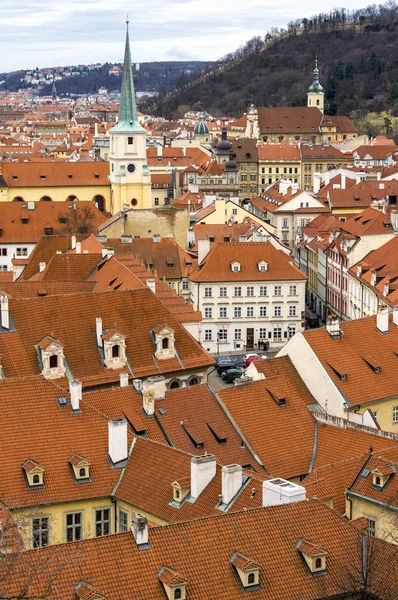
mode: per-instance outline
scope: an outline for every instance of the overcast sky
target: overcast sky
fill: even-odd
[[[307,0],[302,4],[293,0],[185,0],[0,0],[1,17],[0,52],[0,72],[37,67],[122,61],[126,13],[129,13],[133,61],[176,60],[200,59],[205,60],[215,60],[236,49],[255,35],[263,35],[272,27],[283,27],[291,20],[310,16],[320,11],[325,12],[342,3],[331,0],[325,0],[321,3],[315,0]],[[365,7],[369,2],[357,0],[345,0],[344,6],[348,9]]]

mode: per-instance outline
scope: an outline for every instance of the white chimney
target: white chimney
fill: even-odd
[[[159,234],[153,234],[153,243],[161,243],[161,235]]]
[[[208,454],[210,455],[198,456],[191,457],[191,496],[195,499],[199,497],[203,490],[204,490],[214,477],[216,473],[216,456]]]
[[[242,467],[236,463],[231,465],[225,466],[222,467],[222,500],[223,504],[229,504],[233,499],[241,488],[242,486]]]
[[[10,326],[9,310],[8,297],[6,296],[2,296],[0,297],[1,307],[1,324],[3,329],[5,329],[9,330]]]
[[[182,150],[183,157],[186,157],[186,147],[184,146],[183,145]]]
[[[398,307],[396,304],[393,309],[393,322],[397,327],[398,325]]]
[[[80,410],[80,402],[82,398],[82,382],[78,380],[74,380],[69,382],[69,388],[71,399],[71,407],[74,412]]]
[[[143,398],[143,402],[142,406],[147,416],[153,416],[155,412],[155,406],[154,389],[150,387],[144,388],[146,387],[143,387],[142,394]]]
[[[155,279],[147,279],[146,282],[147,287],[155,294],[156,294],[156,284]]]
[[[139,513],[134,513],[132,519],[132,524],[131,528],[134,539],[138,547],[148,547],[149,538],[148,533],[148,525],[147,518],[143,515]]]
[[[77,236],[73,235],[71,237],[71,249],[75,249],[76,247],[76,237]]]
[[[331,173],[327,172],[325,174],[325,186],[329,185],[330,181],[330,174]]]
[[[120,373],[120,387],[128,387],[129,385],[129,378],[128,373],[124,372]]]
[[[46,262],[40,262],[39,265],[39,272],[43,272],[45,270],[46,266]]]
[[[142,381],[141,379],[134,379],[133,382],[133,386],[136,392],[138,393],[142,393],[143,386]]]
[[[114,465],[127,459],[128,455],[127,425],[127,419],[114,419],[108,421],[108,453],[111,460]]]
[[[304,501],[306,498],[306,491],[304,487],[280,478],[269,480],[263,482],[262,491],[263,495],[262,502],[263,507],[274,506],[283,504],[287,504],[299,501]]]
[[[396,210],[391,210],[390,217],[391,224],[395,232],[396,231],[398,230],[398,211]]]
[[[81,242],[76,242],[76,254],[81,254]]]
[[[320,188],[321,178],[321,174],[317,172],[314,173],[313,182],[313,193],[316,194],[319,192]]]
[[[356,173],[355,177],[356,179],[356,185],[360,184],[361,180],[361,176],[360,173]]]
[[[102,248],[101,251],[102,258],[108,257],[107,256],[108,252],[107,248]]]
[[[342,173],[341,176],[341,189],[346,189],[346,175]]]
[[[154,400],[161,400],[165,399],[166,391],[166,382],[165,377],[161,375],[156,375],[158,376],[153,376],[149,377],[143,382],[142,387],[143,395],[148,390],[153,390]]]
[[[332,338],[340,338],[342,334],[342,331],[340,325],[340,319],[335,315],[330,315],[327,317],[326,324],[326,329],[329,334]]]
[[[163,150],[162,146],[157,146],[157,154],[158,158],[161,158],[163,154],[162,151]]]
[[[388,333],[389,327],[389,315],[388,310],[386,306],[383,306],[378,309],[376,320],[377,325],[376,325],[378,330],[383,334]]]
[[[210,251],[210,239],[208,238],[199,238],[198,241],[198,264],[200,265],[204,259]]]
[[[97,345],[101,347],[103,346],[102,336],[103,330],[102,323],[102,319],[101,317],[97,317],[96,320],[96,333]]]

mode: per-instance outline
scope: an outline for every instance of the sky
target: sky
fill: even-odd
[[[284,27],[291,20],[308,17],[321,11],[326,12],[340,4],[334,0],[323,0],[322,5],[316,0],[306,0],[303,5],[294,0],[166,0],[78,0],[0,0],[1,16],[0,57],[0,72],[39,67],[112,62],[121,62],[123,53],[126,14],[129,13],[132,60],[136,62],[163,60],[216,60],[235,50],[255,35],[263,36],[272,27]],[[365,0],[344,0],[345,9],[361,8],[370,3]]]

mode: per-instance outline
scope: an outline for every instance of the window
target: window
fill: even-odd
[[[232,213],[233,215],[237,215],[238,211],[237,208],[233,208]]]
[[[254,287],[252,286],[248,287],[247,288],[247,296],[253,297],[254,295]]]
[[[33,477],[33,484],[40,484],[40,478],[38,474],[35,474]]]
[[[82,539],[82,513],[78,512],[79,513],[71,513],[66,515],[66,541],[69,542],[80,540]]]
[[[254,315],[254,307],[247,307],[246,314],[247,317],[253,317]]]
[[[128,140],[128,145],[133,145],[133,137],[130,137],[129,135]]]
[[[240,329],[235,329],[234,332],[234,339],[237,340],[241,340],[242,338],[242,330]]]
[[[118,344],[116,344],[112,346],[112,358],[118,358],[119,356],[119,352],[120,348]]]
[[[242,293],[242,288],[240,287],[234,287],[234,296],[237,297],[241,297]]]
[[[3,256],[7,256],[7,248],[2,248],[1,251],[1,255]]]
[[[47,227],[45,229],[45,235],[53,235],[53,228]]]
[[[255,582],[255,574],[253,573],[249,573],[248,578],[248,583],[249,585],[253,585]]]
[[[162,340],[162,349],[164,350],[169,348],[169,338],[165,337]]]
[[[297,287],[296,285],[292,285],[290,286],[289,287],[289,295],[293,296],[297,295]]]
[[[265,306],[260,306],[260,317],[266,317],[267,315],[267,307]]]
[[[206,307],[204,313],[205,311],[205,318],[212,318],[212,308],[210,307]]]
[[[38,518],[32,518],[32,542],[33,548],[36,548],[48,546],[49,542],[49,517],[42,517]]]
[[[393,423],[397,423],[398,421],[398,406],[393,406]]]
[[[317,569],[321,569],[322,565],[322,560],[321,558],[317,558],[315,562],[315,568]]]
[[[50,369],[59,367],[58,366],[58,356],[56,355],[51,355],[49,361],[49,363]]]
[[[96,537],[109,534],[110,532],[110,509],[101,509],[95,511],[95,533]]]
[[[227,342],[227,330],[225,329],[220,329],[218,332],[218,341],[221,342]]]
[[[205,329],[204,333],[204,337],[205,341],[212,341],[212,331],[213,330]]]
[[[267,296],[267,286],[260,286],[260,296]]]
[[[227,307],[220,307],[219,312],[219,317],[222,318],[226,318],[227,316]]]
[[[181,592],[181,588],[176,588],[174,592],[174,600],[180,600],[182,597]]]
[[[266,328],[260,328],[259,331],[259,338],[262,339],[266,339],[267,337],[267,335]]]
[[[182,283],[182,290],[188,290],[189,288],[189,284],[187,280],[183,280]]]
[[[155,198],[154,200],[154,204],[155,206],[159,206],[159,198]]]
[[[282,290],[281,286],[277,285],[279,286],[274,286],[274,295],[277,296],[281,296],[282,294]]]
[[[189,381],[189,386],[194,386],[199,384],[199,381],[197,377],[192,377]]]
[[[176,389],[180,388],[180,383],[177,381],[173,381],[170,385],[170,389]]]
[[[381,485],[381,480],[379,476],[376,476],[375,479],[375,485],[380,487]]]
[[[282,340],[282,328],[278,327],[277,327],[273,329],[273,334],[274,342],[281,342]]]
[[[241,318],[242,311],[241,307],[234,307],[234,318]]]
[[[368,522],[368,527],[367,529],[368,535],[372,536],[376,536],[376,520],[372,518],[368,517],[366,517]]]
[[[220,297],[227,297],[227,287],[220,287]]]
[[[205,297],[212,297],[212,288],[210,287],[205,287],[204,294]]]
[[[289,339],[293,337],[295,335],[296,331],[296,327],[294,326],[288,326],[288,337]]]
[[[16,251],[17,256],[27,256],[28,252],[27,253],[27,248],[17,248]]]
[[[119,532],[124,532],[128,531],[128,514],[125,510],[119,509],[118,516],[118,522]]]
[[[292,305],[294,306],[289,306],[289,316],[296,316],[296,306]]]
[[[274,317],[280,317],[281,315],[281,306],[275,306],[274,309]]]
[[[284,217],[282,227],[285,228],[289,227],[288,226],[288,220],[289,219],[285,218]]]
[[[80,468],[79,473],[79,477],[82,478],[86,478],[86,469],[87,468],[84,467]]]
[[[174,282],[169,281],[167,285],[168,285],[168,288],[169,290],[174,289]]]

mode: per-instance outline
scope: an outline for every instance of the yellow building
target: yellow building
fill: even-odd
[[[250,218],[258,224],[264,227],[270,234],[274,234],[275,228],[271,225],[231,200],[224,198],[216,198],[213,202],[197,212],[197,223],[206,224],[223,224],[230,221],[238,223],[242,223],[244,219]]]

